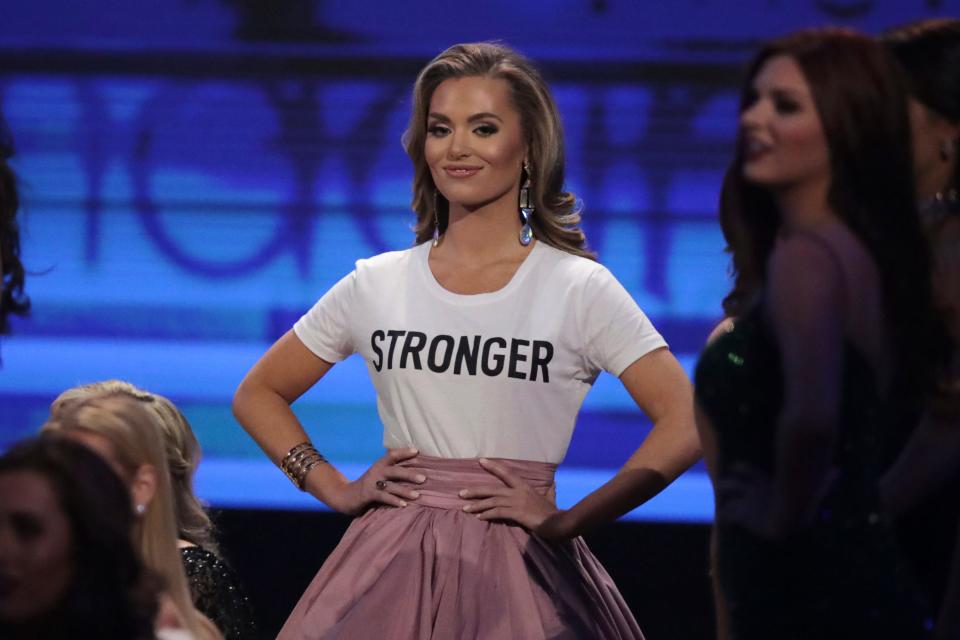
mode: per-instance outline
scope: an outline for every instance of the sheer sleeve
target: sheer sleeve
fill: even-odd
[[[767,292],[767,312],[783,362],[784,411],[788,413],[795,410],[809,417],[832,422],[838,417],[842,382],[844,326],[844,292],[843,273],[838,259],[826,241],[811,233],[799,233],[777,246],[770,258]]]

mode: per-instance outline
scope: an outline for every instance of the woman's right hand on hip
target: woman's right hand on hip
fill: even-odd
[[[336,511],[351,515],[359,514],[370,506],[382,504],[399,508],[407,506],[407,501],[419,498],[419,491],[409,488],[408,484],[422,484],[427,478],[417,470],[397,466],[401,462],[417,456],[419,452],[413,448],[404,449],[391,449],[355,481],[344,483],[334,490],[328,490],[325,502]]]

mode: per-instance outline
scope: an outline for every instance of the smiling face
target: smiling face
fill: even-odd
[[[509,84],[503,79],[480,76],[449,79],[439,85],[431,97],[424,150],[426,161],[437,189],[451,203],[451,214],[458,208],[472,210],[503,200],[509,200],[515,207],[518,196],[520,173],[526,150],[520,115],[511,102]]]
[[[758,71],[752,83],[753,98],[741,113],[740,122],[744,177],[749,181],[776,191],[807,185],[829,185],[830,175],[829,152],[822,126],[810,88],[799,66],[793,58],[783,55],[776,55],[767,60]]]
[[[51,486],[45,477],[34,471],[12,471],[0,475],[0,620],[13,623],[26,622],[54,609],[65,594],[72,579],[74,568],[71,526],[57,499]]]

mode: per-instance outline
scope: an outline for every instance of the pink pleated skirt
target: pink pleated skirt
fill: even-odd
[[[466,502],[457,496],[461,489],[500,483],[473,459],[446,459],[420,455],[402,464],[426,474],[427,482],[417,486],[421,496],[404,508],[376,507],[355,520],[300,599],[278,636],[279,640],[333,639],[417,640],[642,639],[642,633],[614,583],[581,538],[557,542],[544,541],[519,526],[481,521],[461,509]],[[502,459],[498,460],[545,495],[552,486],[556,464]]]

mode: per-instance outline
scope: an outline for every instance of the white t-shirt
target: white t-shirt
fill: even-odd
[[[498,457],[560,463],[565,455],[582,400],[602,369],[616,376],[640,357],[667,345],[629,294],[604,266],[537,242],[507,285],[496,292],[462,296],[442,288],[428,268],[429,242],[404,251],[392,252],[357,261],[355,270],[337,283],[293,327],[298,338],[316,355],[332,364],[356,352],[363,356],[377,393],[379,414],[384,426],[384,445],[388,448],[414,446],[423,454],[452,458]]]

